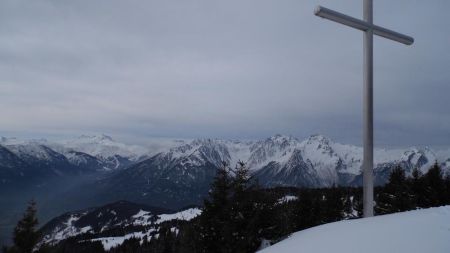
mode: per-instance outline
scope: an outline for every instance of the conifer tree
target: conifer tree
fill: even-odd
[[[209,194],[209,199],[204,200],[204,206],[202,214],[200,218],[200,232],[201,252],[223,252],[224,246],[226,239],[224,235],[228,234],[227,232],[228,228],[227,225],[229,217],[229,206],[231,191],[231,179],[229,173],[229,169],[227,164],[223,162],[222,166],[218,169],[217,174],[213,180]]]
[[[325,222],[332,222],[337,221],[342,219],[343,217],[344,202],[341,190],[335,186],[333,184],[333,188],[328,189],[327,194],[324,205],[324,213],[326,216]]]
[[[317,210],[317,200],[313,196],[309,189],[305,189],[300,193],[299,200],[297,203],[297,211],[295,216],[296,230],[300,230],[314,226],[317,222],[317,217],[319,210]]]
[[[444,180],[445,188],[446,190],[445,197],[446,195],[445,199],[445,203],[446,205],[450,204],[450,173],[447,173]]]
[[[421,171],[416,167],[417,168],[414,168],[412,172],[412,176],[413,180],[419,180],[422,175]]]
[[[428,207],[438,206],[444,204],[446,199],[445,192],[445,184],[440,166],[436,161],[434,164],[424,176],[425,184],[425,192],[428,203]]]
[[[33,200],[31,200],[21,220],[17,224],[14,230],[13,235],[13,239],[14,245],[10,248],[6,249],[6,253],[31,253],[36,245],[39,239],[39,234],[37,231],[38,220],[36,216],[37,211],[36,206],[36,202]]]
[[[410,179],[411,185],[411,189],[413,196],[413,206],[416,208],[425,206],[426,200],[424,194],[424,183],[423,176],[421,172],[418,168],[414,168],[412,172],[412,178]]]
[[[230,176],[230,170],[225,163],[218,171],[209,194],[209,199],[204,201],[204,209],[200,218],[201,238],[203,252],[252,252],[256,250],[260,242],[258,231],[261,226],[260,221],[260,217],[266,214],[255,207],[255,202],[251,195],[251,187],[249,171],[243,162],[240,161]]]
[[[407,182],[405,172],[401,166],[398,165],[391,171],[388,182],[385,186],[383,191],[380,195],[378,200],[379,202],[377,209],[378,213],[388,213],[399,212],[409,210],[413,208],[413,200],[412,196],[411,191]]]
[[[228,241],[231,247],[231,252],[253,252],[259,245],[259,240],[257,231],[260,226],[258,223],[260,215],[259,209],[255,207],[255,203],[252,198],[251,193],[251,187],[249,171],[244,162],[239,162],[234,171],[234,176],[232,182],[232,192],[230,205],[229,222],[230,234],[227,235]]]

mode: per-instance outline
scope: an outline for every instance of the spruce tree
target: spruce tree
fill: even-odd
[[[379,205],[378,203],[377,209],[378,213],[387,213],[400,212],[413,209],[413,200],[410,188],[406,179],[405,172],[401,166],[397,165],[391,172],[390,175],[389,180],[380,194],[378,199]]]
[[[14,245],[10,248],[5,250],[8,253],[31,253],[36,245],[39,239],[39,234],[37,230],[38,220],[36,216],[37,211],[36,206],[36,202],[33,200],[31,200],[21,220],[17,224],[14,230],[13,235],[13,239]]]
[[[324,221],[327,222],[332,222],[337,221],[342,219],[344,214],[343,212],[344,206],[344,201],[342,195],[342,193],[340,189],[334,186],[333,187],[327,190],[326,193],[327,193],[324,200],[323,207]]]
[[[218,171],[209,194],[209,199],[204,201],[204,209],[199,221],[200,225],[201,234],[200,238],[202,243],[203,252],[254,252],[260,244],[260,228],[263,223],[259,219],[267,214],[256,207],[257,205],[252,196],[252,190],[249,171],[243,162],[239,162],[234,170],[230,170],[225,163]]]
[[[432,207],[441,205],[445,204],[445,198],[446,200],[445,191],[445,184],[442,172],[439,165],[436,161],[434,164],[424,176],[425,184],[425,192],[428,203],[428,207]]]
[[[314,197],[310,189],[304,189],[300,194],[299,199],[296,210],[295,218],[296,230],[299,230],[311,227],[317,224],[317,217],[320,210],[317,209],[317,204],[318,200],[314,198]]]
[[[445,195],[445,203],[443,204],[448,205],[450,204],[450,173],[447,173],[444,180],[446,192]]]
[[[413,196],[413,204],[414,208],[425,207],[426,199],[424,193],[425,189],[424,188],[424,181],[423,176],[421,171],[416,167],[412,172],[412,178],[410,179],[411,189]]]
[[[223,163],[222,167],[217,170],[217,174],[213,180],[209,194],[209,199],[204,200],[204,206],[202,214],[200,218],[200,232],[201,252],[224,252],[224,246],[226,239],[224,235],[229,234],[227,225],[229,218],[229,206],[231,191],[231,179],[229,173],[229,169],[226,163]]]
[[[260,240],[258,236],[259,219],[260,215],[259,209],[255,207],[255,203],[252,198],[252,191],[250,190],[252,186],[250,182],[249,170],[243,162],[239,162],[234,171],[234,176],[232,182],[230,209],[229,215],[230,219],[228,225],[231,233],[227,235],[229,245],[231,246],[231,252],[254,252],[259,245]]]

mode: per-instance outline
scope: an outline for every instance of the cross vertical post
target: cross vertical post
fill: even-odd
[[[357,19],[335,11],[319,6],[315,10],[315,15],[339,23],[346,25],[364,32],[363,41],[363,132],[363,161],[362,165],[363,183],[363,211],[364,217],[370,217],[374,215],[374,205],[373,174],[374,158],[373,149],[374,145],[373,138],[373,53],[373,34],[408,45],[412,45],[415,40],[411,37],[373,24],[373,0],[363,0],[363,20]]]
[[[364,53],[363,62],[364,66],[363,71],[364,71],[363,76],[364,81],[363,90],[363,213],[364,217],[369,217],[373,216],[373,30],[370,26],[364,33]],[[369,25],[373,25],[373,4],[372,0],[364,0],[363,9],[363,18]]]

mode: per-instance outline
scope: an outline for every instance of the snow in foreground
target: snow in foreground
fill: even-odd
[[[336,222],[319,226],[301,231],[293,234],[288,238],[272,246],[260,251],[260,253],[285,253],[292,252],[319,253],[342,252],[349,253],[353,252],[376,253],[384,252],[413,253],[433,252],[434,253],[450,253],[450,206],[444,206],[442,207],[432,208],[386,215],[369,218]]]

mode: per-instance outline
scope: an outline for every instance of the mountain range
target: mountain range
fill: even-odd
[[[260,141],[244,141],[212,139],[199,139],[188,141],[174,141],[164,150],[159,152],[143,146],[123,144],[106,135],[90,136],[83,135],[75,139],[51,142],[44,139],[23,141],[13,138],[0,137],[0,184],[5,185],[13,182],[20,183],[34,179],[42,185],[44,179],[81,175],[102,173],[105,178],[99,182],[105,186],[111,182],[137,192],[127,194],[147,195],[151,191],[164,191],[171,188],[186,188],[204,191],[203,184],[208,184],[218,168],[224,162],[233,167],[240,161],[244,162],[260,185],[266,186],[328,187],[334,185],[359,185],[361,180],[362,148],[356,146],[337,143],[322,135],[313,135],[301,141],[291,136],[276,135]],[[432,150],[426,147],[422,148],[413,147],[405,149],[375,149],[375,175],[377,184],[384,184],[391,168],[395,165],[401,165],[409,175],[415,167],[424,174],[434,162],[439,162],[446,172],[450,167],[450,153],[440,152],[440,157]]]
[[[3,224],[14,224],[29,199],[34,197],[40,204],[45,216],[40,218],[45,221],[63,212],[124,200],[155,206],[177,209],[190,204],[200,204],[207,193],[217,168],[225,162],[232,168],[240,161],[244,162],[249,169],[252,177],[262,187],[287,186],[306,187],[329,187],[335,185],[357,186],[362,184],[361,170],[362,156],[362,147],[337,143],[322,135],[313,135],[303,140],[291,136],[277,135],[261,140],[249,141],[210,139],[180,140],[161,141],[160,145],[130,145],[119,142],[106,135],[88,136],[84,135],[74,139],[58,141],[39,140],[21,140],[14,138],[0,137],[0,205],[8,207],[0,211],[0,228],[12,229]],[[450,151],[435,151],[425,147],[412,147],[404,149],[375,149],[375,183],[379,185],[387,181],[390,171],[395,165],[401,165],[409,176],[416,167],[424,174],[435,162],[441,164],[445,173],[450,172]]]

